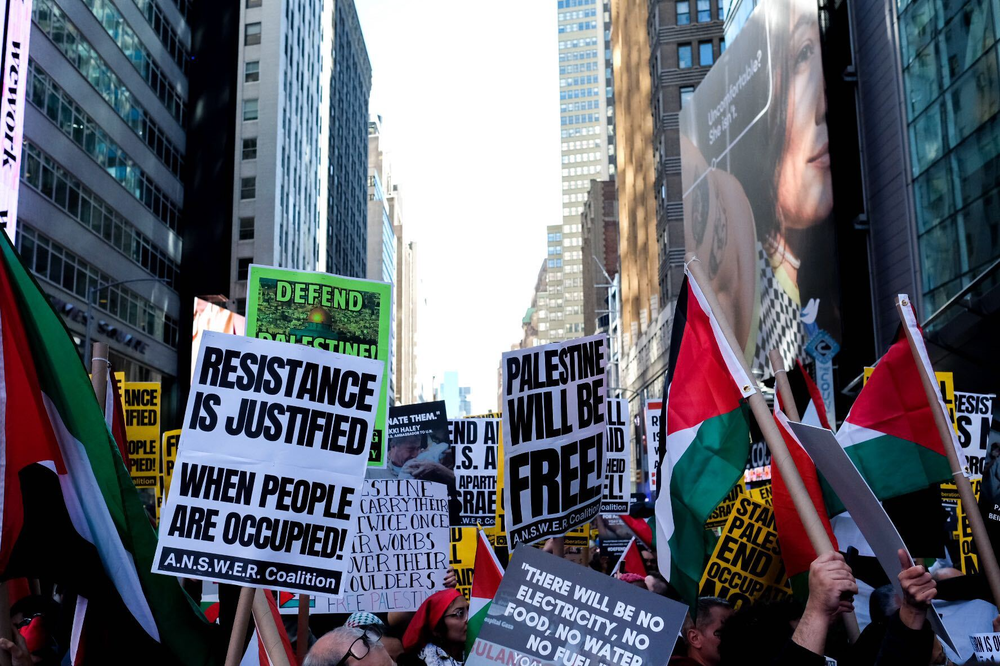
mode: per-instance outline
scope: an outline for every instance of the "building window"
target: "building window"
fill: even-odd
[[[255,217],[240,217],[239,222],[238,239],[242,241],[254,239],[255,221]]]
[[[726,47],[726,43],[724,38],[720,38],[720,55],[725,52]]]
[[[689,0],[678,0],[676,3],[676,25],[686,25],[690,24],[690,4]]]
[[[262,0],[246,0],[246,8],[254,8],[262,6]]]
[[[257,137],[251,138],[244,138],[242,142],[242,160],[253,160],[257,158]]]
[[[244,100],[243,113],[243,121],[253,121],[258,120],[258,99],[250,99],[248,100]]]
[[[237,268],[237,281],[246,281],[248,278],[249,268],[253,258],[239,258]]]
[[[245,45],[256,45],[261,43],[261,25],[260,21],[255,23],[250,23],[245,25]]]
[[[708,22],[712,20],[711,13],[711,0],[697,0],[697,22]]]
[[[246,177],[241,179],[241,191],[240,196],[241,200],[255,199],[256,193],[256,176]]]
[[[250,61],[245,64],[245,74],[244,81],[245,83],[258,82],[259,78],[260,65],[259,61]]]
[[[718,0],[717,4],[718,18],[721,22],[725,20],[725,12],[726,0]]]
[[[680,91],[680,105],[682,109],[688,102],[694,94],[696,88],[689,86],[687,87],[681,87],[679,93]]]
[[[699,42],[699,62],[701,66],[708,67],[713,64],[713,44],[710,42]]]
[[[680,44],[677,46],[678,52],[678,67],[682,69],[691,68],[693,63],[692,58],[692,48],[691,44]]]

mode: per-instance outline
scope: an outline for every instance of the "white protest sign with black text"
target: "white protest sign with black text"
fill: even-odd
[[[630,471],[630,458],[628,444],[628,433],[629,417],[627,400],[610,398],[607,401],[607,426],[606,475],[601,508],[601,514],[616,515],[627,513],[629,509]]]
[[[975,634],[970,637],[977,663],[1000,663],[1000,634],[994,633],[986,633],[984,634]]]
[[[975,477],[982,476],[986,460],[993,408],[994,395],[984,394],[963,393],[955,391],[955,418],[959,443],[964,452],[969,468],[969,476]]]
[[[353,540],[349,567],[345,577],[342,597],[316,597],[311,606],[312,614],[367,612],[378,613],[415,611],[428,596],[444,588],[444,578],[449,566],[450,530],[448,526],[448,494],[446,485],[416,480],[365,479],[357,520],[358,529]],[[281,607],[281,613],[293,614],[297,612],[297,606]]]
[[[605,373],[607,354],[605,336],[590,336],[569,341],[507,352],[502,355],[505,514],[508,537],[512,543],[533,543],[545,538],[564,535],[572,529],[590,521],[599,512],[605,476],[606,398]]]
[[[339,595],[348,565],[385,363],[291,344],[205,332],[183,423],[182,444],[175,465],[171,492],[163,507],[153,572],[311,594]]]
[[[533,548],[516,548],[468,658],[464,666],[492,666],[497,665],[538,666],[545,664],[580,666],[662,666],[669,658],[687,611],[685,605]]]
[[[657,477],[659,462],[661,458],[660,435],[660,420],[662,413],[662,400],[647,400],[645,408],[645,419],[647,460],[650,478],[650,492],[654,497],[657,489]]]
[[[500,419],[488,418],[467,418],[449,421],[450,439],[454,453],[457,496],[461,506],[458,526],[472,526],[493,527],[496,523],[498,456],[498,442],[502,425]]]

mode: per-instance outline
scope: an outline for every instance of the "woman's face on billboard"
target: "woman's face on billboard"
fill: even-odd
[[[825,92],[816,9],[810,5],[811,0],[793,0],[789,3],[790,41],[784,75],[789,77],[786,124],[785,146],[777,190],[778,208],[784,227],[803,228],[819,223],[829,215],[832,208],[832,192]]]

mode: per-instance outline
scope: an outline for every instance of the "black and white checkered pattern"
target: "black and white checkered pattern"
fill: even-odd
[[[800,308],[778,283],[762,245],[758,242],[758,262],[760,274],[760,323],[754,361],[753,370],[765,379],[773,376],[767,354],[773,348],[779,349],[786,368],[791,367],[795,360],[801,355],[805,338],[800,316]]]

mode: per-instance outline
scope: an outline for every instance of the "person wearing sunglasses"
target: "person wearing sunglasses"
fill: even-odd
[[[371,625],[365,628],[355,627],[340,627],[326,634],[317,641],[309,651],[302,666],[396,666],[394,662],[381,643],[382,631],[377,625]]]
[[[400,661],[401,666],[462,666],[467,632],[469,605],[462,593],[455,589],[446,589],[435,593],[426,599],[417,610],[403,637],[404,654]]]

